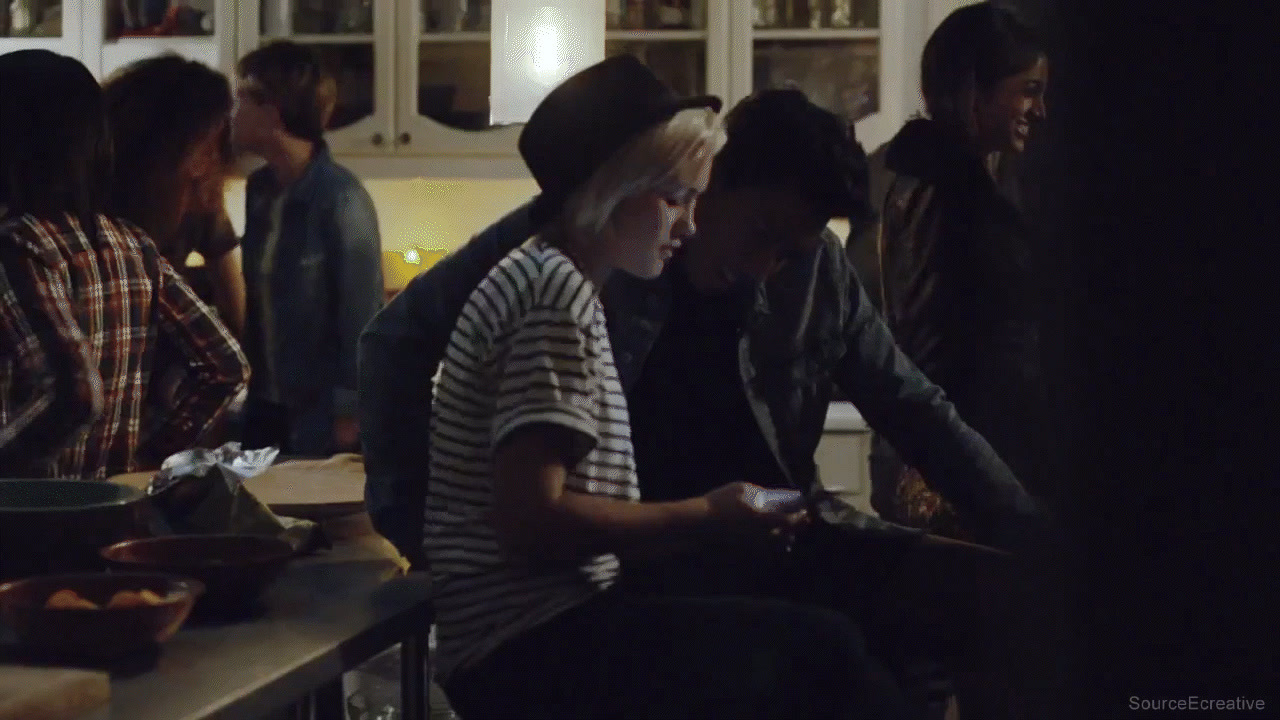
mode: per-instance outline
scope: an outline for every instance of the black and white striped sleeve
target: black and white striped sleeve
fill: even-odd
[[[584,454],[599,444],[600,406],[599,349],[592,340],[591,318],[594,298],[589,281],[567,261],[544,265],[530,306],[514,330],[506,353],[500,363],[492,442],[495,449],[516,429],[531,424],[551,424],[571,429],[581,436],[585,444],[579,448]]]

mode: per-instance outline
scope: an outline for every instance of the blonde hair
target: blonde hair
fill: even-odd
[[[690,183],[686,175],[695,172],[721,149],[725,142],[725,134],[719,123],[717,114],[704,108],[682,110],[669,120],[646,131],[627,142],[596,170],[589,180],[568,199],[560,218],[561,228],[573,237],[595,238],[606,232],[615,210],[625,199],[659,188],[677,178]]]

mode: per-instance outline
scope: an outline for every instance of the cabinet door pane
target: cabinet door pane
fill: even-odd
[[[472,32],[486,32],[490,31],[491,4],[490,0],[420,0],[420,27],[424,33]]]
[[[632,54],[642,61],[680,95],[701,95],[706,93],[706,40],[669,40],[649,41],[629,40],[610,40],[606,42],[606,56],[614,56],[626,53]]]
[[[463,130],[482,130],[491,127],[489,98],[490,76],[490,43],[486,40],[435,40],[420,43],[417,97],[418,113],[448,127]]]
[[[0,0],[0,37],[41,37],[52,38],[61,37],[63,33],[62,22],[62,4],[60,0]]]
[[[375,111],[374,45],[366,43],[346,44],[309,44],[320,56],[321,62],[336,81],[337,87],[337,102],[326,129],[331,131],[350,126],[363,119],[372,116]]]
[[[697,29],[706,28],[707,0],[606,0],[606,16],[607,28],[611,30]]]
[[[853,121],[857,121],[879,110],[879,41],[874,39],[862,40],[811,41],[807,40],[758,40],[754,42],[753,83],[755,89],[775,88],[793,84],[803,90],[814,103]]]
[[[880,0],[753,0],[753,22],[756,28],[809,28],[816,29],[879,28]]]
[[[265,37],[286,37],[292,35],[368,35],[373,33],[373,0],[261,0],[261,34]]]
[[[181,3],[171,3],[167,0],[108,0],[105,6],[107,10],[105,32],[107,37],[138,36],[146,37],[161,36],[208,36],[215,32],[215,0],[187,0]]]
[[[419,46],[416,104],[418,114],[450,128],[473,131],[491,128],[489,100],[491,53],[490,35],[491,17],[491,0],[415,0],[418,4]]]

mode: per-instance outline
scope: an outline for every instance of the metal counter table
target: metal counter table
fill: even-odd
[[[295,561],[268,591],[261,616],[234,623],[189,622],[145,668],[112,668],[111,703],[84,720],[255,720],[266,715],[273,718],[295,704],[314,712],[316,720],[339,720],[345,717],[341,675],[402,642],[402,689],[405,720],[427,720],[425,657],[430,618],[430,580],[424,572],[402,576],[393,562],[364,548],[340,546],[333,551]]]

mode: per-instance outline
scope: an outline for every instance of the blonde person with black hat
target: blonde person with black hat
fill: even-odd
[[[542,192],[534,207],[537,233],[498,264],[471,294],[452,336],[434,398],[425,546],[436,593],[440,680],[463,718],[527,718],[860,717],[861,640],[853,623],[835,612],[766,599],[637,599],[616,590],[621,556],[646,555],[717,541],[749,541],[789,532],[804,521],[802,514],[760,510],[749,501],[751,486],[734,482],[692,499],[670,502],[640,501],[626,403],[617,373],[598,291],[615,270],[641,278],[656,277],[683,239],[693,234],[693,208],[724,138],[716,123],[717,97],[678,98],[638,61],[626,55],[587,68],[555,88],[535,111],[520,137],[519,148]]]

